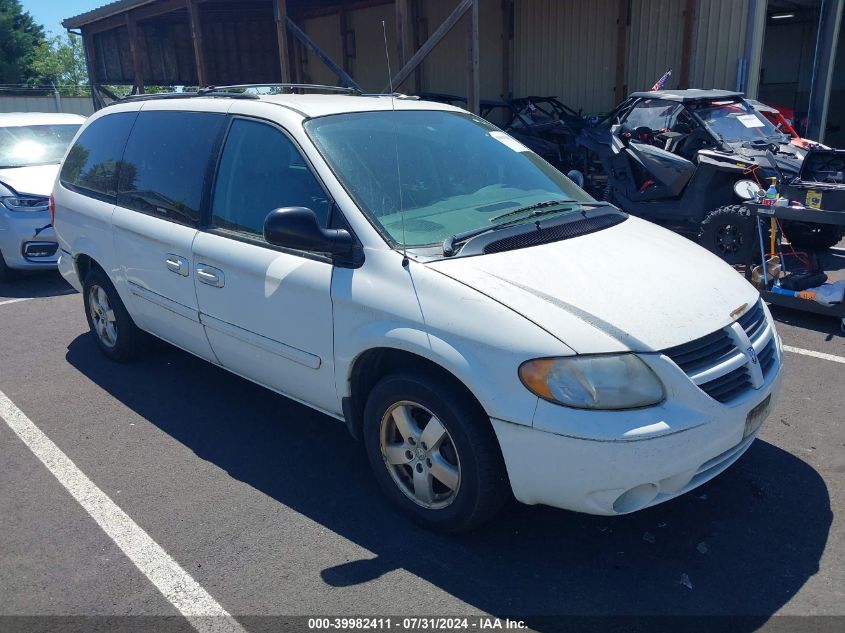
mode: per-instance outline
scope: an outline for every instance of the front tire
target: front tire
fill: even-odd
[[[444,532],[464,532],[474,529],[492,517],[507,499],[509,489],[499,446],[489,420],[482,409],[458,386],[438,375],[401,373],[386,376],[371,391],[364,412],[363,436],[368,458],[378,483],[391,501],[413,520],[427,527]]]
[[[89,327],[101,351],[112,360],[125,363],[139,356],[148,337],[135,325],[113,285],[105,273],[100,269],[95,267],[86,275],[83,285],[83,298],[85,311]]]
[[[751,259],[754,249],[754,222],[748,209],[740,205],[727,205],[719,208],[709,213],[700,224],[699,241],[700,245],[709,250],[731,265],[748,263]]]
[[[783,222],[783,231],[790,244],[800,249],[813,250],[826,250],[838,244],[842,236],[842,227],[835,225],[826,225],[795,221]]]

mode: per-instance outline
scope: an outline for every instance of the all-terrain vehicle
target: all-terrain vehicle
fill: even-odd
[[[755,225],[743,203],[776,180],[781,195],[809,206],[845,211],[841,195],[845,195],[842,173],[843,153],[825,149],[806,149],[790,144],[790,138],[750,105],[739,92],[691,89],[635,92],[596,126],[584,130],[577,141],[593,155],[606,175],[605,197],[627,212],[659,223],[692,237],[730,263],[745,263],[756,244]],[[833,246],[842,236],[841,227],[790,221],[782,226],[789,241],[798,248],[818,249]]]

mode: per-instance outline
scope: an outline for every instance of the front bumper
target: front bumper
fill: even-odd
[[[0,207],[0,251],[8,268],[23,270],[56,269],[59,255],[57,237],[51,225],[48,212],[11,212]]]
[[[779,348],[777,362],[763,386],[730,406],[719,404],[689,383],[683,391],[668,383],[668,400],[659,406],[629,411],[575,411],[543,401],[539,402],[533,427],[491,419],[500,444],[515,497],[525,504],[540,504],[598,515],[625,514],[672,499],[710,480],[734,463],[749,447],[759,432],[759,427],[747,437],[743,437],[749,412],[768,398],[768,412],[774,406],[781,384],[781,352]],[[588,431],[578,436],[569,431],[576,428]],[[571,417],[582,417],[582,423],[572,424]],[[561,422],[553,432],[553,419]]]

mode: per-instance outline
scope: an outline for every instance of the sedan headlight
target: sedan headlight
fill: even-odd
[[[49,204],[49,198],[38,196],[11,196],[0,198],[0,202],[8,209],[12,211],[44,211],[48,210]]]
[[[594,355],[537,359],[524,362],[517,371],[523,383],[531,392],[548,401],[574,408],[614,410],[638,408],[660,403],[665,397],[662,383],[650,368],[634,354]]]

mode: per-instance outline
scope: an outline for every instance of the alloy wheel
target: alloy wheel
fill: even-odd
[[[94,284],[89,287],[88,295],[89,311],[94,331],[102,344],[108,348],[112,348],[116,345],[117,341],[116,319],[114,311],[111,306],[106,292],[100,285]]]
[[[422,507],[430,509],[441,509],[451,504],[456,498],[461,482],[461,470],[459,457],[451,436],[437,416],[420,404],[408,401],[400,401],[388,408],[382,419],[380,429],[380,446],[385,465],[394,481],[403,493],[412,501]]]

